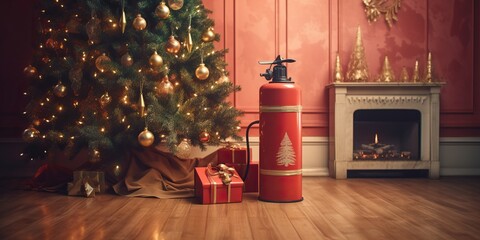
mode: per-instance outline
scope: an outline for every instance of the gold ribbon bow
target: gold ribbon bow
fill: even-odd
[[[228,185],[231,183],[232,179],[232,177],[237,177],[239,176],[235,175],[235,169],[224,164],[219,164],[215,167],[212,166],[210,162],[207,167],[207,175],[211,176],[215,176],[218,175],[222,181],[222,182],[224,185]]]

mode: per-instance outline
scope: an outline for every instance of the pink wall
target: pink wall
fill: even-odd
[[[384,56],[388,57],[397,76],[404,65],[411,73],[415,60],[419,60],[422,74],[428,50],[432,51],[434,73],[437,81],[447,82],[441,93],[441,136],[480,136],[480,90],[479,67],[479,50],[480,45],[478,11],[480,3],[470,0],[444,0],[440,1],[416,0],[403,0],[398,15],[399,21],[389,30],[382,17],[375,23],[369,23],[365,15],[362,1],[316,0],[291,1],[285,0],[269,0],[265,1],[249,0],[236,1],[232,0],[203,0],[206,7],[214,11],[212,15],[217,25],[216,30],[223,38],[217,47],[230,49],[226,59],[229,65],[230,78],[242,87],[242,91],[231,98],[235,105],[246,113],[242,120],[243,127],[258,117],[258,88],[266,82],[258,75],[266,68],[257,64],[257,60],[269,60],[280,54],[284,57],[296,58],[297,62],[289,65],[289,73],[295,82],[303,88],[303,98],[304,112],[303,116],[304,136],[327,136],[328,120],[327,97],[325,87],[331,80],[333,65],[336,52],[340,53],[344,70],[346,70],[350,54],[353,48],[357,26],[361,26],[370,74],[375,77],[380,71]]]
[[[229,52],[226,57],[230,78],[242,87],[242,91],[231,97],[231,101],[246,113],[242,120],[243,128],[251,121],[258,119],[258,88],[267,81],[258,76],[266,68],[257,64],[257,60],[271,60],[279,53],[284,57],[296,58],[297,62],[289,65],[289,73],[303,89],[304,112],[303,116],[304,136],[327,136],[328,120],[327,98],[325,87],[330,82],[336,51],[340,53],[345,71],[352,50],[357,26],[361,26],[371,74],[376,75],[380,70],[383,56],[387,54],[397,75],[403,65],[410,68],[418,58],[423,69],[427,49],[432,50],[434,70],[438,80],[448,83],[442,90],[441,101],[441,136],[480,136],[480,36],[480,2],[472,0],[403,0],[398,16],[399,20],[390,31],[381,17],[378,22],[369,24],[365,16],[362,1],[328,0],[304,0],[300,1],[276,0],[204,0],[204,4],[213,11],[211,17],[215,19],[215,31],[221,35],[221,42],[217,43],[217,48],[228,48]],[[1,101],[0,106],[0,138],[19,136],[26,124],[22,116],[26,100],[21,96],[28,82],[22,77],[22,70],[31,57],[31,48],[33,21],[32,0],[9,0],[4,3],[4,8],[9,10],[2,14],[0,24],[5,33],[0,42],[1,51],[0,60]]]

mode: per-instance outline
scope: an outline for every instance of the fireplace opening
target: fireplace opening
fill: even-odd
[[[420,152],[421,114],[418,110],[400,109],[362,109],[354,111],[353,158],[355,160],[420,160]]]

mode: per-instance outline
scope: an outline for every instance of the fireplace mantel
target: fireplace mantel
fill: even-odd
[[[332,83],[327,86],[329,94],[329,176],[339,179],[347,179],[347,170],[428,170],[430,178],[439,178],[439,99],[440,89],[445,83],[436,82],[432,83],[392,82],[342,82],[338,83]],[[412,160],[392,161],[386,160],[367,160],[357,161],[353,160],[353,116],[355,111],[365,109],[407,109],[418,110],[421,114],[420,160]]]

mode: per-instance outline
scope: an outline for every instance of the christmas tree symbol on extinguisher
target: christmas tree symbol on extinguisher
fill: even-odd
[[[280,146],[276,156],[277,156],[277,165],[284,165],[286,168],[290,165],[295,165],[295,154],[294,150],[292,146],[292,143],[287,133],[286,132],[280,144]]]

